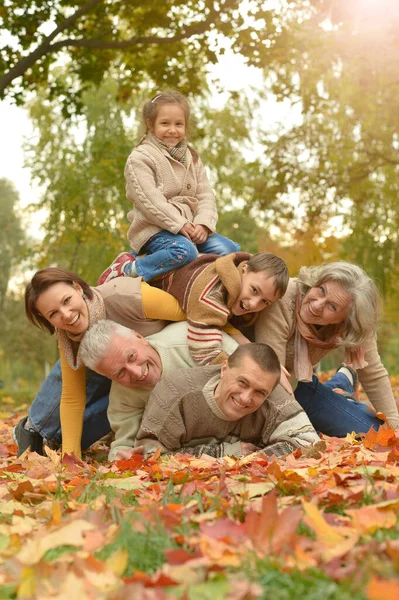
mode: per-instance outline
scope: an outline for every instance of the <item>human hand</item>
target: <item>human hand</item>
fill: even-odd
[[[198,224],[199,225],[194,225],[194,233],[191,237],[192,241],[198,244],[203,243],[206,241],[210,233],[210,231],[206,226]]]
[[[194,225],[190,223],[186,223],[179,231],[180,234],[186,237],[189,241],[194,241],[192,236],[195,234],[195,227]]]
[[[288,382],[288,377],[290,377],[290,374],[285,367],[281,365],[281,372],[280,383],[285,390],[291,395],[294,395],[294,393],[291,385],[289,381]]]
[[[125,460],[131,458],[132,455],[137,454],[143,454],[144,452],[144,446],[139,446],[137,447],[132,448],[125,450],[119,450],[115,456],[113,460],[114,460],[114,462],[118,460],[125,459]]]
[[[240,442],[241,450],[241,451],[244,457],[245,456],[257,451],[258,449],[258,447],[251,443],[247,442]]]

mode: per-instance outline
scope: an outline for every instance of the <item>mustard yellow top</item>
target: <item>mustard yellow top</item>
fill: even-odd
[[[62,375],[62,391],[60,409],[60,415],[62,435],[62,453],[73,454],[77,457],[81,458],[81,442],[84,412],[86,404],[86,367],[75,370],[71,367],[60,349],[60,355]],[[186,319],[185,312],[181,309],[177,300],[172,296],[164,291],[151,286],[141,280],[142,310],[146,319],[157,319],[169,321],[181,321]],[[228,324],[222,329],[231,335],[239,333],[232,325]]]

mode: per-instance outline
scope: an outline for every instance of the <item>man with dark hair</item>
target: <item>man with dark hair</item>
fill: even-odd
[[[288,398],[279,403],[267,400],[280,380],[280,363],[274,350],[266,344],[246,344],[240,346],[220,365],[180,370],[163,376],[150,395],[136,439],[136,446],[143,446],[145,452],[151,452],[159,447],[165,452],[181,451],[197,455],[205,453],[219,458],[225,454],[242,456],[261,448],[269,455],[282,456],[319,439],[300,408]]]

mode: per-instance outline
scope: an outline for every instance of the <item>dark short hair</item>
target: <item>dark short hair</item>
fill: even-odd
[[[261,252],[254,255],[248,260],[247,265],[248,270],[256,273],[259,272],[263,272],[269,276],[275,278],[275,292],[279,294],[280,298],[285,295],[289,281],[289,274],[287,265],[283,259],[269,252]]]
[[[247,343],[243,344],[240,344],[232,354],[228,357],[227,361],[230,368],[241,366],[243,360],[247,357],[251,358],[263,371],[277,375],[276,376],[276,382],[273,388],[278,384],[281,374],[281,368],[279,360],[276,353],[270,345],[261,343]]]
[[[49,289],[53,285],[59,283],[65,283],[71,286],[75,283],[79,284],[82,288],[85,295],[92,300],[93,293],[89,285],[80,277],[71,271],[58,268],[50,267],[36,272],[30,282],[26,287],[25,292],[25,312],[28,319],[31,323],[40,329],[47,330],[52,334],[55,332],[54,326],[44,317],[40,314],[36,307],[36,303],[42,293]]]

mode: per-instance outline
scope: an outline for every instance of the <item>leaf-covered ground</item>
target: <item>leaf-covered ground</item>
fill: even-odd
[[[3,411],[0,428],[0,598],[151,600],[177,599],[192,600],[290,599],[329,600],[387,600],[399,598],[399,432],[383,429],[379,433],[369,432],[362,440],[325,438],[317,447],[276,460],[259,453],[240,460],[229,458],[217,460],[205,456],[199,459],[181,455],[170,457],[154,456],[147,460],[139,456],[111,465],[106,460],[107,446],[100,441],[79,464],[70,459],[62,466],[58,455],[49,449],[46,458],[29,453],[17,460],[10,430],[20,417]],[[393,380],[396,391],[399,381]]]

